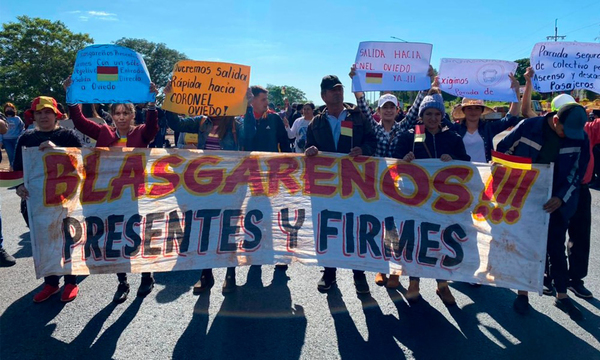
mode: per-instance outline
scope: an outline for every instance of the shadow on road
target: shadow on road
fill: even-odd
[[[161,284],[166,286],[156,294],[156,301],[159,303],[168,303],[176,300],[181,296],[191,291],[191,289],[195,283],[200,278],[201,270],[191,270],[187,271],[177,271],[154,273],[154,278],[157,284]]]
[[[597,350],[545,315],[533,309],[527,316],[517,315],[511,307],[516,294],[507,289],[485,286],[478,288],[473,288],[463,283],[453,283],[452,288],[470,297],[473,302],[461,308],[456,308],[449,310],[451,315],[470,344],[476,343],[478,351],[470,355],[478,357],[505,358],[509,359],[520,358],[573,358],[575,349],[578,358],[593,359],[600,358]],[[597,320],[590,318],[591,314],[585,314],[589,319],[581,323],[582,327],[598,338]],[[489,316],[498,326],[491,326],[483,325],[478,316]],[[549,297],[546,301],[553,301]]]
[[[70,343],[63,342],[53,337],[57,324],[49,324],[62,310],[66,304],[59,300],[60,292],[42,304],[37,304],[32,302],[33,295],[41,289],[36,289],[15,302],[3,313],[0,328],[0,334],[2,334],[2,345],[0,349],[0,359],[39,359],[57,356],[63,359],[110,359],[114,354],[120,337],[129,324],[135,317],[144,299],[137,297],[118,319],[98,337],[104,324],[117,305],[111,302],[96,314],[92,318],[77,337]],[[84,280],[87,276],[79,276],[78,283]]]
[[[60,293],[56,294],[52,298],[41,304],[33,303],[32,298],[41,288],[36,289],[11,304],[2,315],[2,320],[0,324],[0,334],[2,334],[2,345],[0,349],[0,359],[40,359],[50,354],[61,354],[67,349],[67,344],[52,337],[57,324],[49,324],[63,309],[66,304],[59,300]],[[42,346],[32,346],[32,344],[45,344]]]
[[[195,306],[192,320],[176,344],[173,354],[173,359],[247,359],[252,358],[299,359],[305,337],[307,322],[303,308],[299,305],[293,304],[287,283],[289,279],[284,271],[275,270],[272,283],[265,287],[262,282],[262,270],[260,266],[250,266],[245,285],[238,287],[235,292],[226,295],[219,311],[208,330],[209,294],[202,294]]]
[[[30,232],[28,231],[20,235],[19,245],[20,247],[18,251],[14,254],[11,254],[16,258],[25,258],[32,257],[32,249],[31,245]]]
[[[335,283],[327,293],[327,301],[329,309],[333,318],[339,353],[342,359],[363,359],[369,353],[367,343],[362,337],[349,313],[346,305],[343,299],[342,294]]]

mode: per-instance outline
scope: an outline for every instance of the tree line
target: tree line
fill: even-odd
[[[66,95],[60,83],[72,72],[78,50],[95,43],[90,34],[80,33],[73,33],[63,22],[25,16],[18,16],[16,22],[3,23],[0,33],[0,93],[0,102],[10,101],[16,104],[19,109],[26,109],[34,97],[42,95],[51,96],[64,104]],[[188,59],[186,54],[170,48],[163,43],[155,43],[144,39],[122,38],[114,41],[114,44],[129,48],[141,54],[146,64],[152,81],[161,87],[165,86],[171,75],[174,64],[178,61]],[[301,90],[292,86],[268,84],[269,100],[277,106],[282,106],[286,97],[290,103],[307,101],[305,93]],[[521,84],[525,83],[523,75],[529,64],[529,59],[519,59],[516,75]],[[395,95],[406,104],[411,102],[417,92],[395,92]],[[444,94],[444,99],[448,101],[457,100],[449,94]],[[541,99],[540,94],[534,94],[534,99]]]

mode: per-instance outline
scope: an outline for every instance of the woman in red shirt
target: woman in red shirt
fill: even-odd
[[[81,109],[77,104],[69,104],[69,113],[74,125],[77,130],[95,140],[96,140],[96,147],[147,147],[150,142],[153,141],[159,129],[158,124],[158,114],[154,103],[150,103],[146,115],[146,120],[145,124],[134,126],[135,110],[134,105],[130,103],[118,103],[110,105],[110,113],[113,120],[114,126],[104,124],[100,125],[93,121],[88,119],[82,114]],[[129,293],[130,287],[127,281],[127,273],[117,273],[119,284],[116,292],[113,298],[113,302],[120,303],[125,301]],[[147,295],[152,291],[154,284],[152,273],[147,272],[142,274],[142,280],[137,292],[137,296],[143,297]],[[70,76],[64,82],[65,91],[70,86],[72,81]],[[150,92],[158,93],[156,87],[152,82],[150,85]]]

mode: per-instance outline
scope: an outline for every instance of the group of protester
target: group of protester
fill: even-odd
[[[393,157],[408,162],[418,159],[436,158],[442,161],[460,160],[487,163],[492,160],[493,139],[496,135],[513,127],[512,131],[497,145],[496,151],[528,158],[535,164],[555,163],[552,196],[542,208],[550,214],[550,230],[548,236],[548,256],[544,292],[556,295],[555,304],[576,320],[583,318],[581,312],[568,297],[567,288],[584,299],[594,296],[584,285],[589,259],[591,216],[591,198],[589,187],[594,165],[592,148],[600,142],[600,119],[588,122],[586,110],[568,95],[560,95],[553,100],[552,112],[540,117],[531,109],[532,69],[527,69],[524,99],[511,104],[508,114],[499,121],[486,121],[483,116],[494,111],[481,100],[465,99],[452,112],[452,118],[447,114],[437,80],[431,68],[432,89],[419,92],[411,108],[398,120],[402,105],[392,93],[380,96],[375,113],[368,107],[363,93],[355,92],[357,105],[344,102],[342,81],[335,75],[324,76],[320,85],[324,106],[316,109],[314,103],[296,104],[279,113],[269,106],[268,91],[260,86],[251,86],[245,95],[249,105],[243,118],[198,116],[186,118],[168,111],[163,112],[167,125],[183,138],[179,145],[205,150],[284,152],[294,151],[312,157],[321,152],[331,152],[359,156]],[[68,104],[69,118],[77,130],[96,141],[96,147],[148,147],[159,131],[159,112],[154,104],[149,104],[142,112],[131,104],[112,104],[110,108],[111,125],[90,120],[81,110],[81,104]],[[23,170],[21,147],[77,147],[83,145],[73,131],[63,128],[58,120],[64,116],[53,98],[41,96],[34,100],[27,113],[35,119],[36,128],[24,132],[13,145],[15,155],[11,165],[15,171]],[[44,288],[33,297],[34,302],[43,302],[59,291],[59,276],[49,276],[44,279]],[[336,268],[325,268],[317,285],[318,291],[329,291],[336,281]],[[78,291],[75,275],[66,275],[61,301],[70,301],[76,298]],[[204,269],[193,291],[198,294],[208,290],[215,284],[212,269]],[[437,294],[447,306],[456,305],[455,299],[445,279],[437,279]],[[120,272],[113,301],[120,303],[127,299],[129,288],[126,274]],[[399,275],[378,273],[374,278],[377,285],[395,288],[400,284]],[[420,283],[418,277],[410,277],[406,297],[409,302],[420,301]],[[353,270],[356,293],[368,293],[370,289],[363,270]],[[519,290],[513,306],[516,312],[524,314],[530,309],[527,293]],[[151,273],[144,273],[137,295],[143,297],[152,291],[154,280]],[[236,290],[235,267],[227,269],[222,289],[225,293]],[[14,265],[14,259],[2,249],[0,236],[0,266]],[[0,133],[10,133],[10,120],[0,121]],[[19,185],[16,193],[24,200],[30,195],[24,185]],[[519,82],[510,74],[511,86],[520,100]],[[353,131],[349,136],[342,131],[342,122],[351,122]],[[568,231],[570,250],[568,260],[564,249]],[[288,265],[277,265],[278,271],[285,271]],[[3,108],[7,115],[15,115],[8,107]],[[65,81],[65,90],[72,84],[70,78]],[[172,90],[169,83],[163,91],[168,94]],[[156,87],[152,84],[149,91],[156,92]],[[352,67],[350,77],[355,74]]]

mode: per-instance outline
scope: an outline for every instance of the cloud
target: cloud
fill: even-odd
[[[87,11],[76,10],[67,12],[70,14],[80,14],[78,18],[81,21],[87,21],[93,19],[104,21],[118,21],[117,14],[103,11]]]
[[[88,11],[87,13],[93,16],[104,17],[113,17],[117,15],[113,13],[109,13],[102,11]]]

